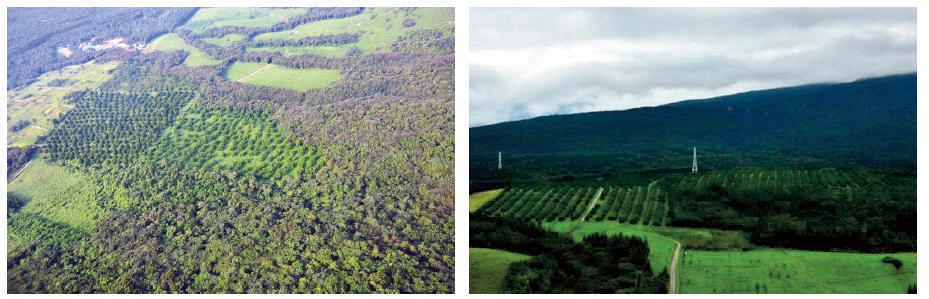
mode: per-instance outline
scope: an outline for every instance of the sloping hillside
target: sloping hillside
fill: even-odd
[[[684,101],[661,106],[625,110],[549,116],[485,126],[470,128],[471,180],[493,180],[512,177],[535,177],[561,175],[600,176],[629,171],[690,169],[692,147],[697,146],[702,167],[805,165],[828,166],[858,165],[915,168],[916,152],[916,74],[904,74],[837,84],[818,84],[749,92],[708,99]],[[497,171],[497,151],[503,152],[504,170]]]

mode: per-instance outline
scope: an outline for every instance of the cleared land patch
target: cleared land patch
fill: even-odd
[[[327,87],[341,78],[339,70],[315,69],[293,69],[271,64],[234,62],[225,73],[226,79],[249,84],[280,88],[285,88],[297,91],[305,91],[310,89]]]
[[[182,27],[198,33],[210,28],[226,26],[243,27],[268,27],[285,21],[289,18],[301,14],[307,10],[304,8],[252,8],[230,7],[220,7],[218,8],[202,8]]]
[[[878,293],[904,293],[908,286],[916,283],[916,253],[878,254],[805,251],[797,250],[762,249],[744,252],[740,251],[689,251],[682,257],[681,270],[681,292],[686,293]],[[893,266],[880,262],[886,256],[897,257],[904,264],[898,272]]]
[[[25,221],[39,221],[43,219],[85,232],[92,229],[105,213],[96,200],[97,185],[91,180],[85,176],[67,169],[63,166],[47,162],[40,157],[36,157],[30,164],[19,176],[8,184],[8,197],[12,196],[26,202],[15,214],[25,213],[31,216],[23,218],[16,218]],[[11,239],[23,242],[30,242],[29,234],[35,236],[54,234],[54,232],[40,232],[30,229],[31,233],[24,234],[14,229],[10,229]],[[49,225],[51,229],[64,228],[60,225]],[[7,247],[11,248],[22,244],[18,243]]]
[[[366,53],[385,50],[398,38],[417,30],[437,30],[450,35],[454,29],[454,10],[447,8],[419,8],[412,10],[393,8],[369,8],[358,15],[346,18],[325,20],[304,24],[290,30],[266,33],[255,36],[254,40],[259,41],[288,39],[292,40],[328,34],[359,34],[359,40],[356,44],[360,50]],[[405,26],[403,22],[413,23],[409,26]]]
[[[222,37],[218,38],[203,38],[202,40],[205,42],[216,45],[222,47],[227,47],[232,45],[237,42],[244,40],[245,36],[241,34],[237,34],[233,33],[234,34],[228,34]]]
[[[469,212],[477,211],[480,207],[494,199],[501,193],[503,192],[503,189],[495,189],[497,190],[492,190],[474,193],[469,196]]]
[[[297,47],[299,46],[273,47],[252,47],[246,48],[246,52],[260,52],[264,51],[269,52],[279,52],[287,56],[311,54],[327,57],[344,57],[353,46],[350,44],[345,44],[341,45],[310,46]]]
[[[469,289],[470,293],[479,294],[491,294],[504,292],[503,281],[511,264],[527,260],[532,256],[502,250],[483,248],[469,248]]]
[[[156,51],[170,52],[177,51],[185,51],[190,55],[185,59],[184,64],[193,67],[218,64],[219,60],[214,59],[194,46],[188,44],[175,33],[169,33],[159,37],[154,40],[143,50],[147,52]]]
[[[118,66],[118,62],[110,62],[102,64],[98,64],[92,61],[84,64],[71,66],[59,70],[48,72],[39,77],[35,82],[21,89],[9,91],[8,114],[8,129],[14,124],[25,121],[30,125],[16,131],[8,130],[7,146],[24,147],[35,143],[36,139],[47,134],[48,130],[54,127],[53,120],[57,119],[75,107],[66,104],[66,95],[71,92],[86,89],[95,89],[111,77],[111,71]]]

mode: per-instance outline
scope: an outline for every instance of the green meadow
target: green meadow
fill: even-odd
[[[496,249],[478,248],[469,248],[469,292],[473,294],[494,294],[503,292],[503,281],[511,264],[527,260],[531,258],[531,256]]]
[[[315,69],[293,69],[271,64],[234,62],[225,73],[226,79],[243,83],[264,86],[279,88],[285,88],[301,92],[311,89],[327,87],[341,78],[339,70]]]
[[[916,284],[916,253],[880,254],[852,253],[770,249],[759,249],[748,251],[685,251],[680,268],[681,292],[686,293],[882,293],[904,293],[909,285]],[[899,271],[892,266],[881,261],[885,256],[892,256],[901,260],[904,264]]]
[[[653,272],[657,273],[668,267],[672,257],[676,244],[668,238],[651,231],[649,227],[644,225],[628,224],[616,222],[580,222],[562,221],[560,222],[549,222],[543,223],[543,227],[552,231],[564,233],[570,233],[573,239],[578,242],[582,241],[585,236],[595,234],[634,236],[644,239],[649,244],[649,260]]]
[[[246,52],[279,52],[287,56],[311,54],[327,57],[332,57],[336,58],[340,57],[344,57],[346,53],[354,46],[350,44],[345,44],[343,45],[336,45],[328,46],[330,45],[316,46],[302,46],[300,47],[296,46],[274,47],[252,47],[246,48]]]
[[[154,51],[172,52],[175,51],[185,51],[190,55],[185,59],[184,64],[193,67],[218,64],[219,60],[214,59],[209,56],[197,48],[188,44],[175,33],[168,33],[157,38],[148,45],[145,50],[149,52]]]
[[[301,14],[307,10],[304,8],[254,8],[232,7],[221,7],[217,8],[201,8],[197,12],[182,28],[186,28],[196,33],[198,33],[210,28],[226,26],[245,27],[267,27],[285,21],[289,18]]]
[[[293,40],[322,35],[350,33],[359,34],[359,40],[356,44],[360,50],[366,53],[377,51],[385,51],[399,37],[417,30],[430,29],[439,30],[448,34],[454,32],[454,10],[446,8],[420,8],[410,11],[394,8],[368,8],[361,14],[346,18],[325,20],[304,24],[291,30],[265,33],[254,37],[255,41],[288,39]],[[415,24],[409,27],[403,25],[404,20],[412,20]]]
[[[42,156],[33,159],[23,172],[8,184],[7,200],[19,200],[25,203],[15,212],[8,215],[8,252],[34,241],[57,243],[73,241],[91,230],[106,215],[96,198],[99,188],[95,182],[83,175],[72,171],[63,166],[46,162]]]
[[[474,193],[469,196],[469,212],[473,212],[477,211],[480,207],[494,199],[501,193],[503,192],[503,189],[495,189],[497,190],[492,190]]]
[[[245,35],[232,33],[219,38],[203,38],[202,40],[207,43],[208,43],[222,47],[227,47],[245,39]]]

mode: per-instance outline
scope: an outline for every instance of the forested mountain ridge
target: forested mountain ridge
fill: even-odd
[[[54,121],[57,125],[39,142],[38,152],[22,175],[9,183],[8,289],[15,293],[454,293],[454,204],[453,191],[454,123],[454,10],[442,8],[211,8],[198,10],[188,23],[124,57],[101,86],[69,92],[66,104],[75,108]],[[254,52],[258,33],[283,33],[271,44],[308,51],[292,55],[270,46]],[[286,88],[325,72],[339,74],[308,89]],[[363,27],[358,39],[328,38],[360,27],[354,18],[364,18],[379,26]],[[235,64],[260,64],[235,80],[226,76]],[[291,43],[289,33],[308,34],[314,42]],[[321,56],[332,48],[347,48],[343,55]],[[240,42],[213,44],[219,37]]]
[[[685,101],[655,107],[549,116],[470,128],[471,179],[498,179],[502,174],[496,170],[498,151],[503,152],[504,173],[524,175],[578,174],[599,176],[617,172],[660,169],[681,169],[689,167],[692,147],[696,146],[702,167],[814,165],[834,166],[853,165],[901,167],[915,169],[916,149],[916,74],[902,74],[838,84],[819,84],[748,92],[709,99]]]

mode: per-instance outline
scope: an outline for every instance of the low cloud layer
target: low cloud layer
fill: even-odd
[[[620,109],[659,105],[687,99],[704,98],[751,90],[823,82],[845,82],[867,77],[916,71],[916,9],[834,8],[719,9],[603,8],[581,9],[547,8],[477,8],[471,10],[470,125],[477,126],[544,115]]]

